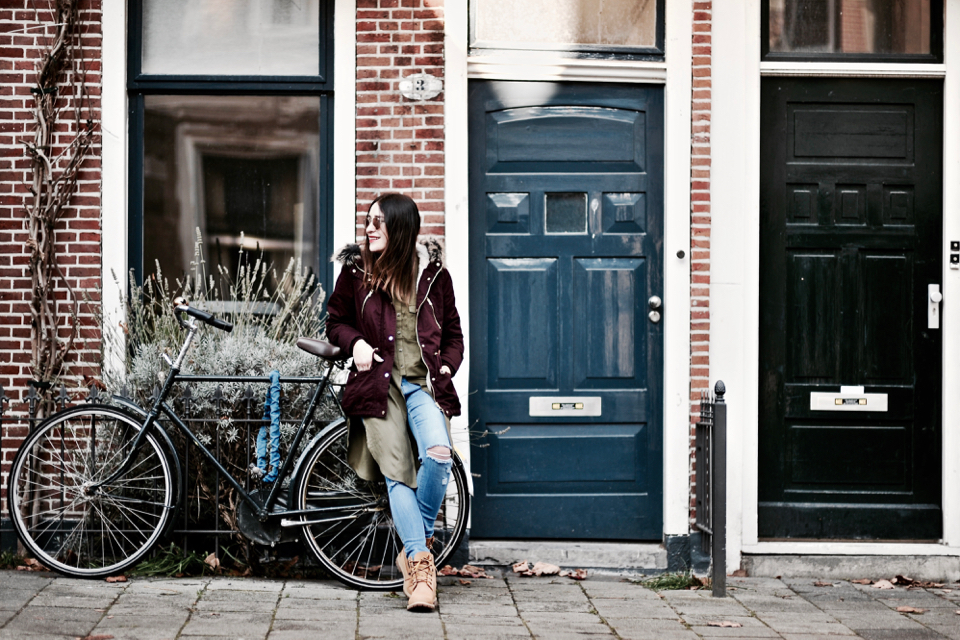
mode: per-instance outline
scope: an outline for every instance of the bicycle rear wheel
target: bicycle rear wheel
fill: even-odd
[[[9,491],[9,511],[19,537],[28,550],[44,565],[68,576],[94,578],[120,573],[142,559],[158,541],[172,517],[175,506],[175,481],[171,463],[154,434],[147,434],[128,471],[118,479],[95,490],[90,486],[109,477],[129,455],[133,441],[143,425],[138,419],[111,407],[91,405],[78,407],[53,415],[30,434],[19,449],[10,472]]]
[[[395,560],[403,545],[396,532],[390,511],[385,481],[371,482],[361,480],[347,462],[348,427],[345,422],[335,423],[316,445],[307,452],[295,488],[294,509],[309,509],[314,512],[300,516],[302,527],[301,540],[328,572],[339,580],[355,588],[393,590],[401,588],[403,580],[395,565]],[[454,452],[454,460],[447,492],[435,525],[434,554],[437,566],[441,567],[457,549],[465,533],[469,511],[469,496],[466,473],[460,458]]]

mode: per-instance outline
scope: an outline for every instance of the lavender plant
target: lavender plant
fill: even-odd
[[[127,358],[121,373],[105,368],[104,375],[109,391],[122,391],[146,407],[169,369],[162,355],[175,356],[186,334],[175,319],[172,300],[183,295],[193,306],[207,310],[234,323],[230,334],[202,324],[183,366],[182,374],[229,376],[264,376],[276,368],[283,377],[323,375],[323,361],[295,347],[298,336],[321,337],[324,330],[323,291],[311,273],[293,259],[281,273],[241,248],[238,272],[230,275],[221,268],[214,274],[207,274],[199,229],[190,273],[171,287],[157,264],[155,273],[146,278],[142,286],[130,279],[128,296],[124,297],[125,319],[121,326],[122,334],[104,329],[108,349],[120,340]],[[221,463],[238,478],[245,476],[261,421],[266,384],[227,382],[192,384],[176,384],[169,400],[183,417],[191,417],[190,426],[204,444],[216,445]],[[218,516],[235,530],[237,498],[232,487],[205,469],[199,455],[190,455],[188,477],[197,482],[196,488],[190,487],[192,520],[209,529],[209,518]],[[282,402],[281,449],[284,456],[300,454],[288,449],[309,401],[313,385],[284,384]],[[316,411],[311,429],[315,431],[340,413],[329,398]],[[220,505],[219,514],[212,513],[215,501]]]

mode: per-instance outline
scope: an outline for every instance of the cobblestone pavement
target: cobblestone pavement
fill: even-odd
[[[730,578],[730,598],[714,599],[708,591],[653,591],[626,580],[591,577],[584,581],[509,576],[461,584],[458,579],[441,578],[440,607],[433,613],[408,613],[402,595],[353,591],[329,581],[240,579],[224,578],[133,579],[125,583],[74,580],[43,573],[1,571],[0,576],[0,640],[92,637],[143,640],[257,639],[282,640],[302,639],[435,638],[480,640],[534,638],[557,640],[572,638],[639,640],[674,640],[704,638],[783,638],[789,640],[864,638],[868,640],[960,639],[960,584],[953,589],[883,590],[842,581],[818,587],[813,579]],[[899,613],[899,605],[926,610],[922,613]],[[710,625],[738,622],[739,627]]]

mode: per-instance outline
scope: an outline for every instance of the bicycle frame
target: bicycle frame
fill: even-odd
[[[303,515],[315,512],[315,510],[288,510],[273,512],[272,508],[281,490],[282,480],[286,477],[295,461],[291,454],[286,457],[265,501],[260,505],[235,477],[221,464],[219,460],[198,438],[166,401],[175,383],[180,382],[220,382],[223,376],[180,375],[180,367],[198,329],[196,322],[183,322],[189,331],[175,361],[166,358],[171,367],[163,386],[146,415],[143,425],[136,437],[125,460],[112,475],[90,487],[89,491],[94,491],[105,485],[112,483],[127,472],[148,432],[154,429],[163,430],[156,424],[160,414],[166,416],[199,450],[206,459],[211,462],[248,505],[253,508],[261,522],[265,521],[271,516]],[[312,396],[289,450],[293,453],[297,450],[312,419],[320,399],[331,387],[330,379],[337,364],[330,363],[323,377],[293,377],[281,378],[281,382],[317,383]],[[269,383],[269,377],[245,376],[229,377],[230,382]],[[343,411],[336,394],[331,394],[338,407]]]

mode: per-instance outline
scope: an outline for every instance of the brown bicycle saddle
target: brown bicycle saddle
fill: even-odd
[[[297,342],[297,346],[301,349],[313,355],[315,355],[330,361],[337,361],[345,359],[345,356],[340,348],[326,341],[312,338],[300,337]]]

